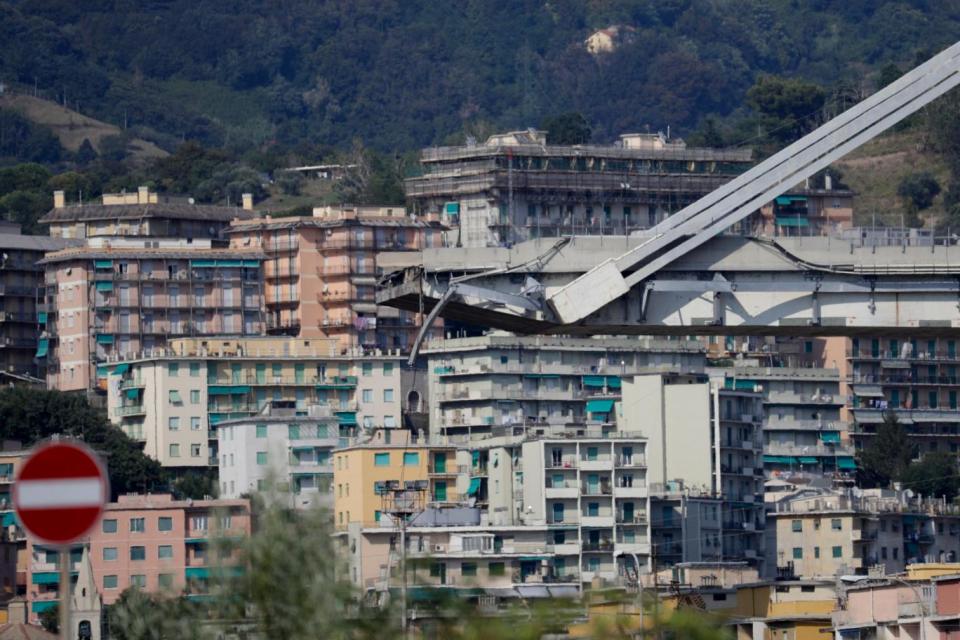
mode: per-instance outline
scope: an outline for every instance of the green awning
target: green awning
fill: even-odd
[[[583,386],[588,387],[597,387],[602,388],[605,383],[605,376],[596,376],[592,375],[590,376],[583,376]]]
[[[126,390],[126,397],[129,399],[139,399],[140,389],[138,388],[131,388]]]
[[[38,585],[58,584],[59,580],[59,572],[55,571],[50,572],[34,572],[32,575],[32,583]]]
[[[476,495],[480,489],[481,479],[479,478],[471,478],[469,488],[468,486],[467,495]]]
[[[105,365],[98,365],[96,371],[97,377],[106,377],[109,373],[109,367]]]
[[[188,538],[184,540],[186,544],[202,545],[208,543],[208,538]]]
[[[121,375],[125,373],[129,370],[130,364],[128,363],[123,363],[116,366],[112,372],[113,375]]]
[[[621,388],[621,380],[619,376],[607,376],[606,380],[608,388],[613,388],[617,389]]]
[[[94,265],[95,269],[112,269],[113,264],[111,260],[95,260]]]
[[[775,199],[776,204],[781,205],[789,205],[795,202],[804,202],[808,199],[803,196],[780,196]]]
[[[763,462],[766,464],[796,464],[798,463],[797,459],[791,456],[785,456],[763,455]]]
[[[250,392],[250,387],[247,385],[212,385],[208,387],[208,395],[222,395],[245,394]]]
[[[588,413],[608,413],[612,410],[614,403],[614,399],[596,399],[592,400],[587,400],[586,409]]]
[[[351,426],[357,425],[357,421],[356,412],[352,411],[341,411],[335,413],[340,425]]]
[[[210,571],[208,567],[186,567],[185,571],[185,575],[186,579],[208,579],[210,575]]]
[[[815,457],[810,457],[800,456],[798,459],[800,464],[817,464],[819,460]]]
[[[113,283],[110,281],[99,281],[95,283],[96,290],[101,291],[113,291]]]
[[[96,337],[96,342],[99,344],[114,344],[115,340],[114,336],[110,334],[98,334]]]
[[[244,266],[243,260],[217,260],[217,267],[240,267]]]
[[[757,382],[753,380],[745,379],[727,379],[725,386],[726,388],[731,390],[748,391],[752,392],[756,390]]]
[[[822,442],[827,443],[835,443],[837,444],[841,442],[840,433],[835,431],[825,431],[821,433],[821,438]]]
[[[13,525],[17,525],[18,523],[16,516],[14,511],[8,511],[3,513],[2,522],[0,522],[0,526],[6,528]]]
[[[36,613],[40,613],[51,610],[59,605],[57,600],[45,600],[43,601],[35,601],[31,603],[31,608],[32,612]]]
[[[38,312],[38,324],[43,324],[47,323],[48,319],[48,313],[44,311],[40,312]]]
[[[216,260],[190,260],[190,266],[194,268],[211,268],[216,267]]]
[[[855,460],[851,457],[837,457],[837,467],[842,470],[856,470],[857,466]]]
[[[260,268],[260,260],[243,260],[243,267],[252,268]]]
[[[317,447],[311,446],[295,446],[290,449],[293,451],[312,451]]]
[[[806,217],[796,216],[792,216],[788,217],[776,217],[776,225],[780,226],[795,227],[805,227],[809,226],[809,221]]]
[[[49,347],[49,339],[45,338],[41,338],[38,342],[38,348],[36,353],[36,357],[39,358],[45,357],[48,353]]]
[[[448,214],[459,214],[460,206],[459,202],[447,202],[444,206],[445,212]]]

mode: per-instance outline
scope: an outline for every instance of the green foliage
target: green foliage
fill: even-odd
[[[924,455],[922,460],[910,464],[905,471],[902,478],[904,488],[908,488],[919,494],[935,497],[945,496],[949,501],[956,497],[960,488],[960,475],[958,475],[958,465],[956,455],[951,453],[943,452],[933,452]]]
[[[60,392],[13,387],[0,390],[0,438],[20,441],[28,446],[57,434],[81,439],[102,455],[108,469],[112,494],[116,496],[124,493],[154,491],[167,487],[159,463],[145,456],[138,445],[127,437],[120,429],[109,423],[103,413],[90,406],[82,396]]]
[[[541,128],[545,130],[548,144],[569,145],[585,144],[590,141],[591,130],[583,114],[572,112],[545,118],[541,124]]]
[[[818,85],[800,80],[773,76],[761,76],[758,80],[746,93],[747,103],[760,117],[760,124],[769,138],[780,143],[793,141],[814,128],[826,102],[826,92]]]
[[[901,181],[897,189],[897,195],[903,199],[907,212],[914,213],[927,209],[932,205],[935,198],[941,191],[940,184],[933,175],[928,172],[907,174]]]
[[[59,625],[60,619],[59,604],[55,604],[55,605],[43,611],[39,615],[40,623],[44,630],[55,635],[59,633]]]
[[[209,496],[214,497],[218,496],[217,475],[216,467],[202,471],[188,471],[173,480],[171,490],[174,498],[179,500],[190,499],[199,500]]]
[[[118,599],[108,610],[108,620],[111,638],[118,640],[196,640],[211,636],[203,626],[198,624],[201,618],[198,607],[192,604],[183,597],[171,597],[162,594],[146,593],[135,587],[129,587],[123,591]]]
[[[27,162],[54,163],[60,160],[64,152],[57,137],[47,128],[33,123],[19,113],[10,110],[0,109],[0,166],[17,162]]]
[[[877,91],[884,88],[898,79],[903,75],[903,71],[895,63],[889,63],[881,69],[877,79]]]
[[[858,485],[866,487],[887,487],[893,481],[900,481],[916,455],[916,446],[911,443],[906,429],[897,419],[893,412],[887,412],[884,416],[884,421],[878,426],[876,434],[858,454]]]

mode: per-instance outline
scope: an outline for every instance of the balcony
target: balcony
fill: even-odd
[[[615,498],[646,498],[648,494],[648,490],[645,484],[637,483],[638,484],[627,486],[614,485],[613,494]]]
[[[456,467],[448,467],[445,465],[430,465],[428,469],[428,475],[431,477],[446,477],[457,476],[458,474]]]
[[[610,484],[606,483],[601,483],[593,485],[586,483],[581,485],[581,495],[586,496],[608,496],[612,495],[612,488]]]
[[[606,528],[613,527],[615,518],[612,514],[608,515],[598,515],[594,516],[584,515],[581,516],[581,526],[586,527],[601,527]],[[583,544],[586,551],[586,543]]]
[[[610,470],[613,466],[614,460],[610,457],[604,457],[602,456],[592,460],[580,458],[579,465],[582,471],[601,471]]]
[[[145,388],[145,383],[142,379],[136,378],[134,379],[126,379],[122,380],[120,386],[121,390],[131,389],[136,388]]]
[[[636,525],[643,526],[647,524],[647,517],[645,513],[635,513],[630,516],[625,516],[622,512],[618,512],[616,519],[617,525]]]
[[[576,469],[578,466],[578,460],[574,457],[570,456],[568,457],[564,457],[560,459],[553,458],[546,463],[545,468],[550,469]]]
[[[593,552],[612,552],[614,549],[614,543],[610,540],[602,540],[595,542],[583,542],[581,546],[584,553]]]
[[[550,499],[561,499],[565,498],[572,499],[576,499],[579,493],[577,485],[575,481],[563,483],[547,483],[545,490],[545,498]]]
[[[137,415],[145,415],[145,407],[142,405],[130,405],[118,407],[115,408],[115,414],[121,417],[125,417]]]
[[[617,456],[615,462],[615,466],[619,468],[646,468],[646,460],[644,456],[634,455],[630,456]]]
[[[649,542],[644,541],[640,542],[636,541],[632,542],[626,542],[618,541],[615,545],[615,554],[649,554],[651,549]]]

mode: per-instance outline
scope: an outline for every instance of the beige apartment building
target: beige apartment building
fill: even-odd
[[[105,390],[107,362],[145,356],[156,349],[162,349],[170,339],[185,336],[253,336],[262,334],[264,324],[261,275],[262,254],[255,250],[245,251],[212,247],[210,241],[159,241],[160,247],[144,247],[146,241],[94,238],[86,246],[49,253],[42,262],[46,269],[47,297],[47,380],[50,387],[65,391]]]
[[[408,350],[420,326],[418,314],[375,305],[375,293],[377,277],[376,258],[379,252],[412,252],[442,246],[443,227],[436,221],[408,217],[403,207],[362,206],[316,207],[311,217],[306,217],[236,221],[227,231],[233,248],[240,250],[256,250],[265,252],[264,275],[268,333],[304,337],[330,336],[337,338],[341,351],[360,347]]]
[[[400,370],[403,359],[398,352],[341,354],[335,339],[321,338],[261,337],[247,338],[213,337],[170,340],[166,347],[144,357],[135,357],[108,364],[107,407],[109,418],[135,440],[144,443],[144,451],[167,467],[201,467],[217,465],[218,452],[216,426],[222,421],[249,418],[263,411],[268,404],[291,407],[296,415],[307,415],[309,405],[328,406],[347,433],[372,432],[375,428],[394,429],[402,425]]]

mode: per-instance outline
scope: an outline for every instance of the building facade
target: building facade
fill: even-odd
[[[379,252],[413,252],[443,245],[443,227],[437,222],[409,218],[403,207],[317,207],[312,217],[307,217],[238,221],[227,231],[233,247],[239,250],[255,248],[265,253],[264,274],[268,333],[305,337],[331,336],[338,339],[341,350],[371,348],[408,350],[420,326],[419,315],[374,304],[377,278],[376,259]]]
[[[291,506],[298,508],[317,506],[333,508],[332,491],[333,474],[332,451],[347,441],[347,436],[355,430],[351,427],[341,427],[338,417],[326,406],[308,406],[305,416],[293,406],[283,407],[283,401],[270,403],[258,414],[242,418],[225,420],[216,425],[219,457],[218,472],[220,497],[233,499],[255,492],[270,496],[272,491],[278,497],[289,495]]]
[[[443,214],[442,222],[451,228],[448,241],[451,246],[475,247],[502,246],[534,238],[573,235],[623,235],[652,226],[671,213],[709,193],[751,166],[752,152],[748,149],[723,150],[688,148],[683,141],[670,139],[662,134],[624,134],[614,145],[587,145],[565,146],[547,144],[544,131],[529,130],[493,135],[485,143],[456,147],[425,148],[421,153],[421,175],[405,180],[405,193],[416,215]]]
[[[144,451],[167,467],[208,467],[218,464],[216,425],[228,419],[250,419],[271,403],[283,402],[298,415],[307,416],[309,405],[327,405],[342,426],[350,431],[399,428],[402,420],[400,369],[403,359],[398,353],[342,355],[334,339],[303,339],[282,337],[232,338],[222,337],[171,340],[165,348],[148,357],[125,360],[108,365],[107,403],[108,417],[133,439],[144,443]]]

